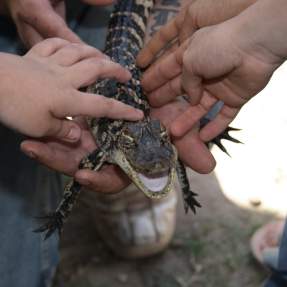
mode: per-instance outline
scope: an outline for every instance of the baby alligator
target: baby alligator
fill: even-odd
[[[89,87],[88,91],[113,98],[144,111],[145,117],[142,121],[133,122],[118,120],[112,120],[104,118],[98,119],[90,119],[89,124],[97,143],[98,148],[81,161],[79,168],[83,169],[87,168],[96,171],[106,162],[118,165],[129,177],[136,186],[150,198],[161,198],[166,195],[172,190],[175,174],[177,174],[184,200],[186,213],[190,209],[195,213],[197,207],[201,206],[195,198],[196,194],[190,190],[189,184],[184,165],[177,157],[176,149],[171,143],[166,129],[161,124],[159,120],[151,119],[149,115],[150,108],[140,84],[141,71],[135,64],[135,59],[143,44],[147,20],[153,5],[153,0],[120,0],[115,6],[114,11],[111,15],[105,49],[105,53],[130,71],[132,75],[131,79],[126,85],[113,80],[102,80]],[[73,180],[65,187],[63,198],[55,212],[45,217],[46,223],[34,231],[39,232],[45,232],[45,240],[56,230],[61,231],[64,222],[71,210],[82,187],[77,181]],[[236,141],[228,135],[228,129],[223,135],[223,137]],[[216,142],[220,144],[219,138]]]

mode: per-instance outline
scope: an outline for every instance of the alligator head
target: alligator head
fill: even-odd
[[[146,118],[145,120],[137,122],[126,122],[120,134],[117,142],[117,146],[114,150],[113,155],[113,159],[117,165],[119,165],[139,189],[143,191],[148,196],[154,198],[159,198],[167,194],[171,190],[173,181],[175,176],[175,165],[177,157],[177,153],[176,150],[171,143],[166,129],[161,125],[159,120],[153,120]]]

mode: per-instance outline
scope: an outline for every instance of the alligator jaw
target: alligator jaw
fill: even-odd
[[[176,172],[174,167],[171,168],[168,174],[162,176],[157,178],[150,178],[140,173],[136,172],[126,158],[123,152],[116,150],[113,154],[113,158],[115,163],[125,172],[136,186],[147,196],[151,198],[161,198],[167,195],[172,189],[175,176]]]

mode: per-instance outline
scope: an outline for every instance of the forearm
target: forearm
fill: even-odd
[[[230,23],[235,37],[240,38],[241,48],[245,49],[254,50],[254,54],[266,56],[272,61],[281,63],[287,58],[287,44],[286,40],[287,36],[287,0],[260,0],[248,8],[236,17],[230,20]]]

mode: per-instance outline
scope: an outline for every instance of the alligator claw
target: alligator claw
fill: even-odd
[[[229,156],[231,156],[230,155],[225,147],[221,142],[221,140],[225,139],[226,140],[236,143],[244,144],[242,142],[235,138],[229,135],[229,132],[232,131],[239,131],[242,129],[239,129],[231,127],[227,127],[225,130],[216,137],[209,142],[214,144],[218,147],[225,153]]]
[[[185,213],[187,213],[189,209],[190,208],[195,215],[196,213],[196,207],[200,208],[201,206],[201,204],[194,198],[199,195],[195,193],[190,190],[187,196],[187,197],[184,198],[184,205]]]
[[[44,238],[44,240],[48,239],[57,229],[60,235],[61,232],[63,223],[62,217],[59,213],[55,212],[45,216],[40,216],[35,218],[37,219],[44,220],[47,222],[42,225],[34,230],[33,231],[33,232],[40,233],[45,233]]]

